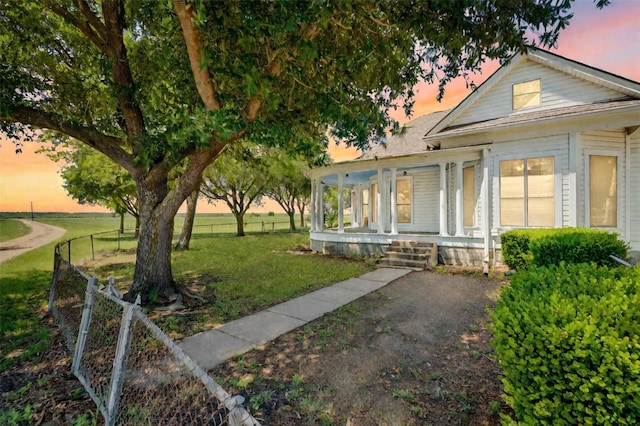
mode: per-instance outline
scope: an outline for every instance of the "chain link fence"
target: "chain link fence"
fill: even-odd
[[[59,244],[55,251],[54,273],[49,300],[49,309],[54,315],[67,341],[68,346],[73,355],[72,369],[102,414],[106,425],[214,425],[247,426],[260,424],[245,410],[243,397],[230,395],[218,385],[164,333],[146,317],[139,306],[122,301],[113,286],[98,287],[97,278],[89,276],[63,258]]]

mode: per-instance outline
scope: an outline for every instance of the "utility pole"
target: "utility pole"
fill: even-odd
[[[33,205],[33,201],[30,202],[31,208],[31,219],[33,222],[34,218]]]

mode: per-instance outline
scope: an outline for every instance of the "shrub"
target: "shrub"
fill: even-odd
[[[615,266],[616,262],[610,258],[610,254],[625,260],[628,256],[629,245],[623,241],[619,240],[617,234],[601,230],[580,228],[557,228],[555,229],[533,229],[509,231],[501,235],[501,240],[503,261],[512,269],[519,270],[525,270],[532,266],[545,266],[556,265],[561,262],[572,263],[587,263],[594,262],[599,265]]]
[[[524,424],[554,425],[573,424],[631,425],[640,423],[640,268],[626,268],[611,269],[593,264],[561,265],[548,268],[536,268],[513,275],[510,286],[503,287],[502,296],[492,314],[493,345],[504,374],[503,381],[506,401],[513,408],[518,420]]]

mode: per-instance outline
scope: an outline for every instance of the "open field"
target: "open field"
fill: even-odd
[[[0,242],[2,242],[21,237],[29,233],[29,227],[22,222],[18,220],[8,219],[0,219]]]

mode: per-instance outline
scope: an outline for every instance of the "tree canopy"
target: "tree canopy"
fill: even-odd
[[[420,80],[444,85],[453,78],[479,69],[486,59],[502,59],[533,44],[553,45],[571,17],[569,0],[433,0],[335,0],[331,1],[241,0],[0,0],[0,131],[17,140],[33,137],[34,129],[50,129],[63,138],[73,138],[105,154],[130,173],[136,183],[141,225],[134,279],[128,298],[154,290],[163,295],[175,291],[170,262],[173,219],[182,202],[198,187],[204,169],[229,145],[242,138],[311,156],[324,148],[327,132],[343,142],[363,148],[397,126],[388,113],[398,106],[410,114],[414,100],[413,86]],[[169,172],[181,166],[175,185],[168,186]]]

